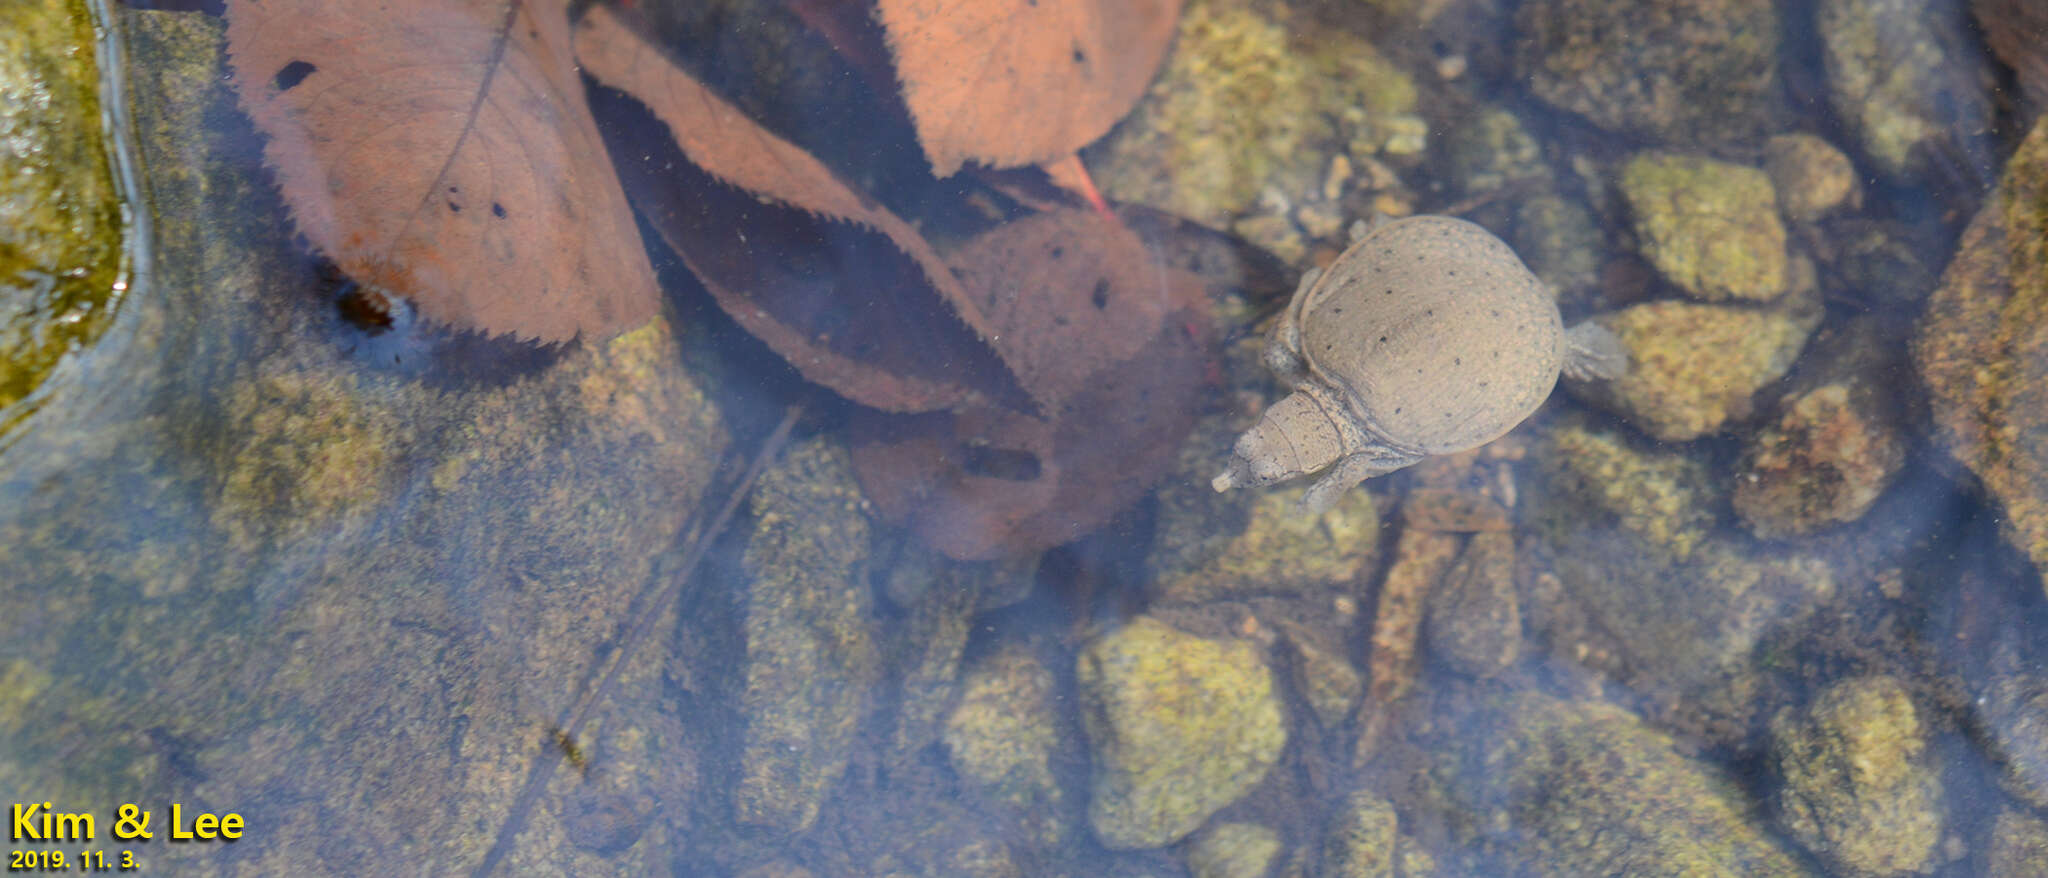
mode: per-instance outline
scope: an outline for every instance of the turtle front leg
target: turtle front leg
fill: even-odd
[[[1303,509],[1310,514],[1318,514],[1330,508],[1346,492],[1357,486],[1366,479],[1398,470],[1419,461],[1420,457],[1381,448],[1346,455],[1324,471],[1304,493],[1301,503]]]
[[[1299,313],[1308,292],[1319,278],[1321,273],[1320,269],[1310,269],[1304,273],[1285,311],[1275,324],[1262,355],[1262,360],[1269,370],[1285,384],[1292,388],[1305,373],[1301,353],[1299,325]]]

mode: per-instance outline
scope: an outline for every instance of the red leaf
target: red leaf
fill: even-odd
[[[300,231],[350,277],[411,299],[426,318],[446,325],[549,341],[613,333],[651,318],[659,298],[651,268],[589,111],[570,53],[566,0],[430,0],[394,4],[329,0],[228,0],[229,55],[242,105],[267,140],[265,153]]]
[[[648,132],[640,125],[607,126],[620,140],[621,168],[635,204],[710,291],[723,310],[811,379],[863,404],[893,411],[927,411],[971,403],[1029,408],[1029,400],[1011,370],[988,345],[989,324],[926,241],[907,224],[844,183],[808,153],[764,129],[680,69],[611,11],[594,8],[579,26],[575,47],[586,70],[603,84],[632,96],[665,125],[666,132]],[[680,148],[679,165],[662,160]]]

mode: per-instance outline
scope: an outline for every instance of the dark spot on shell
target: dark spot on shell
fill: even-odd
[[[275,74],[273,83],[277,91],[282,92],[287,91],[299,84],[308,76],[317,71],[317,66],[302,60],[294,60],[283,67]]]
[[[1099,279],[1091,295],[1091,303],[1099,310],[1107,309],[1109,288],[1106,280]]]
[[[507,217],[507,212],[501,203],[493,202],[492,207],[492,212],[494,216],[501,219]]]
[[[1379,343],[1385,343],[1388,341],[1388,337],[1384,335],[1379,337]]]
[[[452,200],[448,200],[447,205],[451,212],[459,213],[461,210],[461,206]]]

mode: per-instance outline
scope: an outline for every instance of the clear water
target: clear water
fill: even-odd
[[[666,294],[656,321],[607,340],[546,347],[436,327],[312,254],[224,74],[222,9],[104,9],[115,165],[134,177],[131,290],[111,328],[52,373],[0,440],[0,792],[25,817],[9,849],[170,874],[1196,875],[1791,874],[2030,874],[2043,867],[2042,575],[2028,556],[2027,463],[2041,419],[2022,378],[1990,414],[1959,409],[1911,352],[1963,307],[1935,293],[1974,216],[2009,203],[1994,189],[2038,109],[1959,3],[1943,3],[1874,40],[1872,68],[1929,71],[1868,104],[1838,102],[1855,25],[1829,21],[1835,4],[1787,2],[1748,19],[1776,28],[1775,75],[1716,88],[1659,80],[1669,70],[1741,80],[1744,30],[1688,47],[1658,41],[1683,28],[1644,13],[1646,33],[1598,32],[1639,76],[1566,81],[1524,57],[1540,31],[1565,44],[1600,3],[1521,4],[1214,3],[1192,3],[1154,93],[1083,161],[1157,266],[1191,272],[1185,307],[1147,326],[1204,352],[1191,360],[1085,334],[1051,359],[1096,363],[1056,458],[966,442],[953,472],[1007,484],[967,499],[903,488],[921,469],[872,457],[885,440],[929,425],[878,415],[817,386],[728,317],[653,221],[640,226]],[[1265,331],[1302,271],[1337,257],[1351,217],[1456,213],[1502,234],[1558,293],[1565,319],[1609,318],[1664,384],[1636,394],[1570,385],[1501,441],[1370,481],[1323,518],[1297,511],[1294,488],[1209,491],[1232,438],[1284,392],[1258,362]],[[859,48],[821,37],[810,4],[639,4],[697,76],[913,225],[944,257],[1031,211],[1016,181],[976,172],[936,182],[898,105],[861,76]],[[1766,169],[1771,136],[1798,133],[1831,144],[1858,193],[1815,218],[1768,210],[1791,257],[1767,304],[1699,301],[1655,251],[1647,201],[1630,202],[1629,162],[1661,152]],[[819,311],[918,356],[930,315],[883,321],[859,306],[878,240],[824,223],[740,254],[828,290]],[[1141,446],[1113,421],[1160,415],[1116,393],[1187,387],[1186,442]],[[171,807],[242,818],[240,839],[170,843]],[[2003,306],[2012,352],[1986,362],[1987,383],[2029,373],[2025,296]],[[1681,215],[1755,179],[1712,165],[1708,185],[1671,196]],[[2002,456],[1961,453],[1955,423],[2009,424]],[[92,840],[36,838],[47,812],[92,814]],[[1859,114],[1924,133],[1894,162]],[[1078,473],[1051,504],[1016,499],[1059,466]],[[113,835],[125,804],[153,815],[152,840]],[[1821,168],[1772,174],[1780,188],[1825,194]],[[1742,244],[1697,261],[1720,270],[1757,255]],[[1743,4],[1697,3],[1706,33]],[[1738,222],[1709,225],[1706,241],[1751,240]],[[1124,289],[1166,296],[1159,272]],[[1054,524],[993,530],[1029,511]]]

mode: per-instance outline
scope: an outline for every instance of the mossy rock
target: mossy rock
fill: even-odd
[[[103,133],[93,17],[82,0],[16,0],[0,7],[0,434],[26,413],[9,410],[39,386],[63,356],[90,343],[104,332],[121,297],[124,275],[121,203]]]
[[[1677,143],[1725,143],[1745,140],[1764,128],[1769,115],[1779,41],[1777,9],[1767,0],[1536,0],[1522,4],[1515,20],[1518,36],[1515,67],[1535,96],[1562,109],[1582,115],[1607,131]]]
[[[1277,763],[1287,736],[1273,675],[1259,649],[1250,641],[1208,639],[1185,633],[1143,615],[1090,643],[1078,658],[1077,671],[1082,717],[1096,765],[1088,815],[1102,844],[1113,849],[1159,848],[1187,836],[1212,814],[1244,795]]]
[[[1647,434],[1664,441],[1685,441],[1721,431],[1730,421],[1751,416],[1758,392],[1787,373],[1803,349],[1816,321],[1807,315],[1783,309],[1755,309],[1672,300],[1663,300],[1636,305],[1594,318],[1618,337],[1630,356],[1630,370],[1619,379],[1603,382],[1566,381],[1567,391],[1618,412]]]
[[[788,836],[810,829],[830,787],[843,773],[850,758],[856,730],[879,676],[880,661],[873,631],[872,590],[865,574],[871,526],[844,447],[815,437],[791,447],[782,460],[764,472],[749,501],[756,520],[741,563],[752,577],[742,608],[743,659],[738,704],[743,730],[737,780],[731,797],[738,822]]]
[[[1361,158],[1392,148],[1413,152],[1421,146],[1407,141],[1418,97],[1414,82],[1366,41],[1338,28],[1293,31],[1258,7],[1232,0],[1196,0],[1183,13],[1174,48],[1147,98],[1088,155],[1104,193],[1118,200],[1142,203],[1220,227],[1253,210],[1261,192],[1269,188],[1294,196],[1319,190],[1332,157],[1347,154]]]
[[[1597,701],[1561,699],[1525,688],[1481,688],[1450,704],[1441,727],[1459,730],[1455,745],[1439,752],[1436,771],[1457,807],[1465,813],[1499,815],[1477,827],[1479,851],[1503,874],[1546,876],[1615,875],[1803,876],[1813,874],[1763,827],[1741,788],[1713,765],[1679,755],[1671,738],[1618,707]]]
[[[1969,225],[1921,321],[1913,352],[1928,390],[1939,445],[1979,477],[1987,491],[2003,506],[2006,532],[2048,578],[2048,121],[2037,123],[2008,164],[2002,183]]]
[[[1668,279],[1691,296],[1707,301],[1771,302],[1788,290],[1786,233],[1778,215],[1776,192],[1763,170],[1696,156],[1668,153],[1644,153],[1631,158],[1620,171],[1619,190],[1628,203],[1644,256]]]
[[[1844,680],[1827,687],[1805,710],[1783,710],[1771,723],[1773,763],[1781,783],[1777,797],[1780,819],[1796,840],[1849,875],[1898,875],[1924,873],[1933,867],[1945,820],[1938,769],[1929,748],[1931,735],[1903,684],[1894,677],[1875,675]]]

